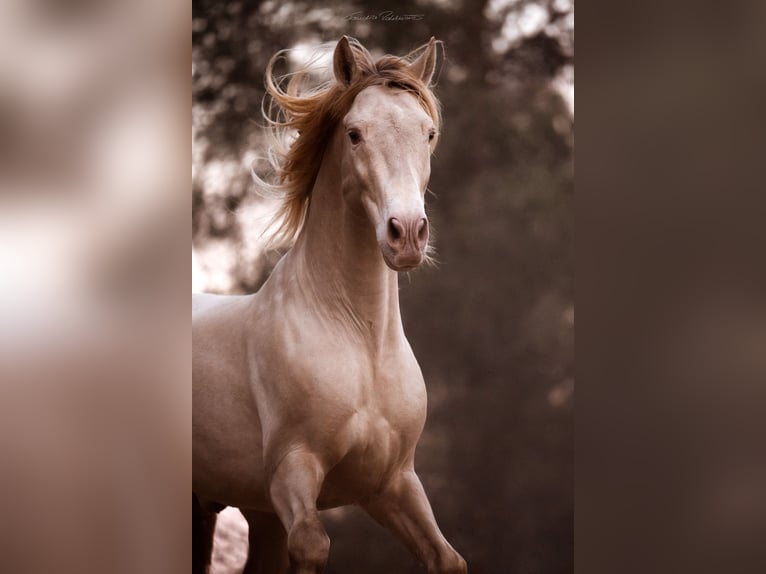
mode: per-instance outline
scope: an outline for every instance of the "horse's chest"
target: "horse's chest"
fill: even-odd
[[[263,394],[261,411],[272,415],[263,422],[274,427],[264,429],[269,452],[269,436],[277,447],[272,453],[275,459],[291,448],[299,447],[316,453],[329,469],[319,502],[326,507],[352,503],[369,495],[381,486],[387,478],[409,460],[413,453],[424,424],[426,411],[426,393],[421,371],[406,341],[393,341],[384,352],[370,353],[366,346],[356,348],[341,338],[306,340],[302,331],[297,336],[302,345],[281,344],[281,350],[301,347],[302,352],[285,354],[283,362],[269,371],[288,374],[286,379],[267,379],[261,387]]]
[[[338,436],[343,442],[343,454],[328,475],[323,489],[322,502],[323,506],[334,506],[356,502],[369,496],[380,490],[390,477],[408,461],[415,447],[422,428],[421,410],[412,406],[405,413],[401,412],[394,416],[385,416],[375,409],[366,409],[355,413]]]
[[[422,430],[426,411],[425,389],[418,372],[416,379],[408,382],[377,380],[366,401],[356,405],[346,424],[340,430],[337,436],[341,444],[341,454],[340,459],[328,477],[327,492],[332,491],[335,486],[342,497],[363,497],[369,495],[381,487],[390,475],[405,465],[412,455]]]
[[[276,372],[289,372],[289,386],[279,379],[272,384],[289,398],[280,402],[289,405],[290,412],[305,411],[306,420],[315,420],[327,429],[349,416],[360,414],[352,425],[361,427],[355,434],[361,437],[374,436],[400,432],[408,435],[421,428],[425,417],[426,391],[420,368],[406,341],[395,340],[382,351],[371,353],[366,346],[347,345],[341,337],[336,341],[325,341],[319,346],[301,345],[305,352],[292,354]]]

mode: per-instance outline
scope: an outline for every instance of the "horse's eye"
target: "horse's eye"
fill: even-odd
[[[434,130],[430,130],[429,133],[428,138],[429,142],[433,140],[435,136],[435,132]]]
[[[355,145],[361,142],[362,137],[360,131],[356,129],[353,129],[348,131],[348,135],[351,142],[351,143]]]

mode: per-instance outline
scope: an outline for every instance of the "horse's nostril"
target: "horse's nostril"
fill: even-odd
[[[416,235],[419,243],[422,245],[427,241],[428,237],[428,222],[426,218],[422,218],[418,223]]]
[[[397,241],[401,239],[404,235],[404,229],[400,222],[395,218],[389,219],[388,228],[389,236],[392,241]]]

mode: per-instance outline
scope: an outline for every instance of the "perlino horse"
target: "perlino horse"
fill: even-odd
[[[333,59],[335,81],[303,93],[299,74],[284,89],[272,77],[274,58],[267,69],[267,88],[280,113],[273,126],[299,134],[277,161],[279,183],[273,188],[283,196],[280,233],[296,240],[261,289],[251,296],[193,296],[193,495],[195,571],[204,572],[209,563],[216,512],[225,506],[240,507],[250,526],[250,550],[245,572],[315,574],[324,570],[330,543],[317,510],[356,503],[395,535],[426,565],[430,574],[467,573],[466,563],[441,534],[414,466],[414,452],[426,418],[426,391],[421,371],[403,331],[399,308],[397,272],[414,269],[425,260],[430,230],[423,203],[440,122],[439,106],[429,88],[435,69],[439,44],[433,39],[412,58],[387,56],[375,61],[359,43],[344,37],[338,42]]]

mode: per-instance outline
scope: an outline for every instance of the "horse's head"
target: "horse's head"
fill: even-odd
[[[347,200],[362,205],[375,230],[376,237],[386,264],[396,271],[412,270],[423,262],[429,238],[429,224],[424,207],[424,197],[430,174],[430,155],[437,128],[434,120],[424,108],[416,92],[399,82],[389,81],[364,88],[355,98],[352,105],[340,124],[343,150],[342,169],[344,194]],[[334,55],[334,72],[337,81],[349,85],[359,72],[349,41],[344,37],[337,45]],[[436,45],[433,38],[421,55],[410,64],[407,72],[424,86],[428,86],[436,65]]]

